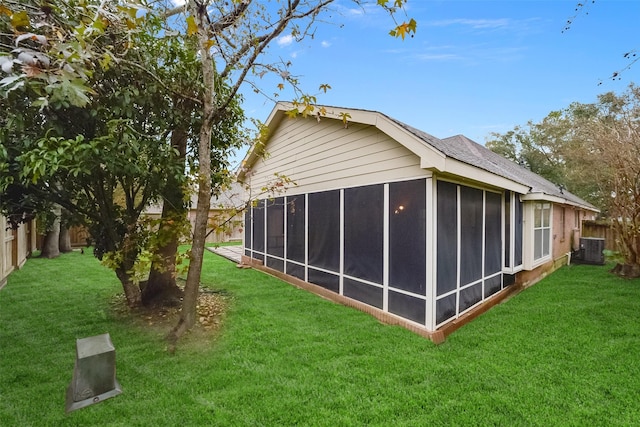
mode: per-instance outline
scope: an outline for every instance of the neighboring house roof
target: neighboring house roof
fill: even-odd
[[[233,182],[224,188],[217,194],[213,195],[210,201],[210,209],[231,209],[239,207],[246,203],[244,186],[238,182]],[[191,195],[190,202],[190,208],[195,209],[197,205],[198,194],[195,192]]]
[[[524,200],[545,200],[573,205],[592,211],[599,211],[596,207],[535,173],[495,153],[483,146],[462,135],[458,135],[441,139],[376,111],[325,106],[316,106],[316,111],[325,111],[322,116],[318,115],[319,119],[329,118],[340,120],[344,117],[348,117],[348,122],[374,126],[417,155],[421,160],[421,165],[424,169],[435,170],[443,174],[469,178],[524,194]],[[265,123],[272,132],[294,106],[290,103],[278,102]],[[241,181],[259,157],[255,144],[247,154],[238,173],[238,179]]]
[[[220,193],[211,197],[210,202],[210,210],[231,209],[241,207],[246,201],[244,187],[238,182],[232,182],[229,186],[225,187]],[[144,212],[147,214],[155,214],[160,215],[162,211],[163,202],[160,200],[146,207]],[[190,196],[190,202],[189,209],[195,209],[197,205],[198,192],[193,192]]]

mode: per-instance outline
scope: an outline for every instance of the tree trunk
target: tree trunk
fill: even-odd
[[[185,285],[183,303],[178,323],[167,337],[170,344],[170,351],[174,351],[178,339],[196,323],[196,309],[198,298],[207,226],[211,195],[211,143],[214,108],[216,99],[215,86],[215,74],[214,65],[211,55],[207,28],[208,22],[206,8],[200,8],[195,0],[189,0],[187,4],[188,10],[195,18],[198,29],[197,34],[200,50],[204,87],[205,85],[202,115],[202,123],[199,134],[198,173],[198,195],[195,221],[189,268]]]
[[[40,256],[44,258],[57,258],[60,254],[59,246],[60,232],[60,225],[61,209],[59,205],[55,205],[52,210],[55,216],[55,218],[50,230],[48,231],[44,237]]]
[[[71,241],[69,229],[65,226],[61,225],[60,229],[59,238],[59,251],[63,253],[67,253],[72,251]]]
[[[123,239],[122,252],[122,260],[115,270],[117,276],[123,287],[128,306],[131,308],[139,307],[142,303],[142,293],[139,285],[134,282],[130,273],[134,266],[138,253],[137,247],[134,241],[132,241],[131,232],[128,232]],[[129,225],[129,229],[133,229],[133,225]]]
[[[125,266],[120,266],[115,271],[117,276],[123,286],[124,291],[127,304],[130,308],[135,308],[140,306],[142,301],[140,287],[133,282],[129,274],[128,275],[129,268]]]
[[[158,233],[169,237],[164,245],[159,246],[155,255],[159,257],[160,261],[154,261],[151,267],[149,278],[142,291],[142,302],[145,306],[158,305],[173,306],[179,304],[179,300],[183,293],[176,283],[176,258],[178,247],[179,231],[172,224],[184,221],[187,215],[187,211],[184,200],[184,193],[181,182],[171,175],[167,179],[164,195],[161,223]],[[178,151],[179,155],[176,161],[180,163],[184,169],[187,141],[187,133],[182,129],[177,129],[172,132],[171,141],[172,147]]]
[[[640,277],[640,264],[626,264],[628,263],[622,264],[618,263],[614,268],[609,271],[613,273],[620,277],[632,279]]]

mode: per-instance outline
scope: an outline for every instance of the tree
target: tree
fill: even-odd
[[[163,56],[161,65],[149,44],[161,39],[155,37],[161,29],[157,21],[149,19],[135,23],[137,31],[131,31],[125,20],[120,22],[106,12],[106,16],[98,15],[93,22],[101,25],[103,40],[93,45],[106,53],[105,40],[118,62],[119,67],[111,67],[108,60],[92,71],[86,82],[94,86],[85,98],[57,96],[56,88],[48,88],[40,80],[19,74],[13,76],[2,102],[12,114],[6,120],[9,126],[3,137],[5,152],[2,186],[6,188],[17,183],[24,191],[59,205],[83,220],[88,225],[96,247],[94,253],[113,267],[122,283],[130,305],[134,306],[142,302],[133,267],[144,243],[146,231],[138,223],[140,214],[149,202],[159,197],[167,176],[184,176],[184,166],[181,171],[171,148],[166,142],[167,129],[180,112],[172,108],[167,96],[167,87],[153,71],[167,65],[170,59]],[[52,80],[61,77],[53,70],[47,68],[30,74],[53,74]],[[70,19],[65,25],[70,26],[84,18],[76,13],[77,20]],[[12,11],[11,22],[16,31],[15,16],[22,12]],[[44,54],[31,45],[31,55]],[[50,20],[60,26],[60,19],[52,15]],[[31,123],[25,139],[24,131],[28,128],[24,123]],[[14,84],[20,76],[22,85]],[[50,93],[50,97],[38,96]],[[29,117],[38,118],[30,122]]]
[[[288,83],[297,90],[299,83],[288,70],[289,63],[263,63],[259,61],[272,41],[286,31],[298,41],[310,34],[316,21],[332,4],[334,0],[299,0],[273,1],[266,5],[261,2],[248,0],[225,2],[213,2],[206,0],[188,0],[185,7],[176,10],[186,12],[187,33],[196,37],[201,58],[202,76],[205,88],[202,103],[202,124],[199,137],[198,181],[198,198],[191,254],[182,308],[179,321],[168,337],[172,343],[195,324],[197,303],[205,242],[211,191],[210,183],[212,171],[209,157],[202,154],[210,151],[211,129],[219,116],[229,105],[229,96],[234,96],[249,75],[261,76],[267,73],[274,73],[282,78],[283,84]],[[391,32],[392,36],[404,38],[409,32],[415,32],[416,24],[414,20],[397,25]],[[391,3],[387,0],[378,0],[377,4],[389,11],[392,17],[407,0],[397,0]],[[302,95],[296,105],[301,105],[303,115],[313,112],[314,97]],[[219,79],[230,81],[231,90],[227,96],[216,91],[215,82]]]
[[[608,218],[618,237],[618,244],[625,261],[613,270],[618,274],[629,277],[640,277],[640,124],[640,88],[631,84],[624,94],[618,95],[610,92],[600,95],[597,102],[592,104],[573,103],[564,110],[550,113],[541,123],[528,123],[527,127],[518,127],[502,135],[494,134],[494,140],[488,142],[487,147],[529,168],[550,180],[562,185],[599,208],[603,218]]]
[[[13,112],[2,144],[9,148],[4,164],[9,165],[2,181],[4,187],[28,181],[29,186],[22,185],[23,195],[29,193],[61,205],[87,225],[94,240],[95,254],[113,268],[123,285],[129,305],[158,303],[174,299],[180,292],[175,283],[176,247],[186,223],[185,196],[188,180],[185,174],[185,156],[188,151],[197,153],[197,147],[188,149],[188,142],[201,121],[198,108],[202,90],[198,53],[180,33],[168,35],[164,22],[150,11],[143,18],[137,16],[138,9],[113,3],[109,9],[104,2],[94,5],[98,13],[91,17],[87,12],[88,4],[66,12],[62,18],[52,12],[46,16],[47,24],[86,43],[82,58],[100,58],[99,67],[84,70],[84,97],[67,97],[61,88],[46,86],[38,77],[46,76],[47,81],[66,80],[64,63],[62,76],[51,66],[52,60],[39,59],[32,64],[37,70],[15,69],[21,58],[3,61],[13,76],[4,80],[7,110]],[[221,173],[213,176],[218,181],[226,168],[226,153],[245,139],[239,123],[244,119],[236,96],[229,96],[225,110],[219,113],[213,131],[212,151],[206,152]],[[20,53],[31,58],[45,58],[59,51],[59,47],[46,50],[50,36],[28,32],[26,40],[36,39]],[[149,202],[158,198],[164,199],[163,217],[155,234],[140,219],[140,214]],[[18,33],[47,25],[30,26],[29,19],[18,18],[26,11],[40,11],[35,6],[15,5],[16,9],[4,11],[10,18],[10,26]],[[34,115],[40,119],[27,140],[21,136],[27,126],[13,126],[13,122],[21,122]],[[145,251],[156,251],[144,260],[153,262],[149,280],[136,285],[148,264],[138,255]],[[222,81],[215,81],[218,93],[228,91]],[[16,36],[16,44],[23,40],[23,35]],[[77,22],[86,29],[78,32]],[[90,33],[97,37],[89,43]],[[41,19],[36,12],[33,19]]]
[[[609,218],[613,227],[617,232],[618,244],[625,261],[612,270],[617,274],[627,277],[640,277],[640,99],[640,88],[632,84],[623,95],[617,95],[611,92],[600,95],[595,106],[597,114],[589,117],[580,123],[580,137],[585,143],[584,156],[592,158],[597,167],[591,171],[593,180],[594,178],[608,194],[607,209]]]
[[[578,124],[594,114],[593,109],[584,104],[574,103],[565,109],[549,113],[541,122],[537,123],[530,121],[524,126],[517,126],[512,130],[503,134],[493,133],[492,138],[486,142],[487,148],[515,162],[544,177],[557,185],[568,189],[575,194],[597,206],[603,207],[601,188],[590,178],[594,159],[583,156],[584,142],[577,134]]]
[[[225,176],[224,170],[212,169],[211,158],[213,128],[220,124],[236,99],[240,86],[251,76],[257,78],[272,72],[299,92],[303,115],[313,110],[314,97],[303,95],[298,88],[299,83],[288,70],[290,64],[280,62],[268,63],[259,61],[272,41],[287,30],[297,41],[312,33],[316,21],[335,0],[283,0],[266,3],[250,0],[234,0],[227,2],[214,2],[191,0],[177,12],[186,11],[186,33],[197,41],[197,53],[201,66],[201,90],[192,98],[198,106],[197,115],[199,119],[197,173],[198,202],[195,229],[181,319],[172,336],[177,338],[194,323],[212,180],[216,175]],[[103,87],[95,74],[111,68],[113,63],[130,72],[134,63],[121,60],[129,52],[130,44],[122,41],[135,34],[143,17],[139,15],[139,7],[113,2],[99,2],[63,3],[59,6],[41,5],[33,0],[17,3],[10,0],[0,11],[8,17],[7,36],[0,44],[6,47],[18,46],[0,57],[0,68],[10,75],[0,81],[5,92],[17,92],[30,99],[29,106],[46,108],[50,106],[83,107],[93,101]],[[107,249],[120,249],[115,265],[119,276],[125,284],[133,258],[140,250],[134,243],[139,231],[133,220],[139,209],[138,199],[152,199],[153,191],[141,194],[133,179],[125,178],[116,181],[125,196],[125,206],[109,202],[105,212],[119,212],[118,218],[106,217],[94,222],[94,234],[101,236],[100,244]],[[93,150],[97,148],[94,144],[122,138],[132,141],[149,130],[135,128],[130,121],[114,121],[106,131],[102,131],[92,138],[54,139],[45,140],[68,146],[59,156],[52,152],[53,146],[48,144],[48,152],[38,148],[30,153],[28,173],[34,176],[43,176],[43,167],[47,168],[46,173],[63,172],[65,180],[85,172],[84,165],[59,162],[87,145]],[[390,35],[403,38],[416,30],[416,21],[409,20],[395,25]],[[378,0],[377,4],[395,18],[407,0]],[[137,297],[132,287],[125,286],[125,292],[131,303]],[[48,155],[45,166],[33,157],[34,153]],[[116,187],[110,182],[99,191],[115,193]],[[126,178],[128,170],[114,168],[109,173],[123,173]],[[218,90],[222,81],[229,85],[228,92]],[[97,171],[103,180],[109,177],[99,166]],[[151,146],[136,145],[137,149],[154,151]],[[144,5],[151,16],[153,5]],[[127,108],[128,102],[123,102],[117,108]],[[151,152],[145,152],[147,162],[152,157]],[[136,164],[134,173],[144,173]],[[143,92],[138,91],[133,97],[139,98]],[[156,183],[149,181],[150,187],[155,189]],[[164,17],[169,18],[174,12],[167,12]],[[353,0],[358,5],[366,2]],[[120,241],[120,247],[111,243]]]

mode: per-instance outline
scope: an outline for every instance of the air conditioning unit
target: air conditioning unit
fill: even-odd
[[[605,261],[605,257],[603,252],[605,248],[605,238],[585,237],[580,237],[580,261],[590,264],[604,265]]]

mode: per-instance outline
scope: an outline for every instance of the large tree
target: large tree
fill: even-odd
[[[596,113],[586,117],[578,123],[579,137],[583,142],[584,148],[581,153],[581,158],[588,158],[594,166],[589,173],[589,178],[599,184],[606,197],[606,209],[611,224],[616,231],[618,246],[625,260],[613,270],[617,274],[628,277],[640,277],[640,87],[631,84],[624,93],[619,95],[611,92],[598,96],[598,102],[588,108]]]
[[[609,220],[616,231],[618,246],[625,260],[614,271],[620,275],[638,277],[640,272],[640,89],[632,83],[624,94],[606,93],[599,96],[597,102],[590,104],[573,103],[565,109],[551,113],[540,123],[529,123],[524,127],[518,127],[504,134],[493,134],[494,139],[487,142],[487,147],[525,166],[592,203],[601,210],[601,216]]]
[[[289,71],[289,63],[266,60],[265,53],[271,42],[285,32],[299,41],[313,32],[315,23],[333,4],[335,0],[281,0],[267,3],[255,0],[232,0],[227,2],[189,0],[185,6],[165,13],[164,17],[178,29],[178,21],[172,21],[175,12],[182,13],[187,35],[195,40],[196,53],[201,65],[201,90],[191,96],[197,108],[199,122],[197,159],[194,163],[198,193],[195,227],[181,319],[171,337],[176,338],[194,324],[212,185],[215,177],[225,175],[225,171],[211,159],[214,130],[225,118],[237,97],[241,86],[252,78],[258,80],[267,73],[276,74],[284,84],[289,83],[299,94],[302,114],[312,112],[311,103],[316,99],[299,92],[299,83]],[[136,6],[137,1],[127,3],[100,1],[64,2],[59,5],[41,4],[33,0],[22,2],[7,0],[7,6],[0,7],[0,15],[6,15],[10,36],[0,42],[8,54],[0,55],[0,68],[9,75],[0,81],[0,86],[7,92],[29,93],[32,106],[48,108],[53,105],[84,107],[91,102],[102,87],[94,73],[129,64],[121,58],[128,53],[132,45],[128,43],[109,43],[135,34],[145,16],[162,9],[162,2],[144,4],[142,8]],[[125,121],[119,121],[95,138],[45,139],[56,144],[68,143],[77,148],[89,141],[101,141],[122,138],[133,140],[146,132]],[[130,259],[129,248],[135,254],[133,238],[139,230],[125,220],[117,229],[123,242],[116,263]],[[141,186],[124,190],[127,218],[138,212]],[[403,8],[406,0],[376,0],[376,4],[384,9],[395,19],[396,13]],[[417,28],[414,20],[394,24],[390,35],[403,38]],[[76,176],[83,172],[84,165],[59,164],[53,168]],[[38,175],[42,166],[33,157],[30,173]],[[47,159],[47,163],[55,163],[65,152]],[[96,233],[109,234],[111,229],[103,228],[104,223]],[[228,82],[229,90],[220,90],[220,82]],[[147,95],[139,91],[125,101]],[[254,80],[252,84],[257,91],[266,92]],[[172,37],[173,27],[161,37]],[[355,4],[364,5],[367,1],[353,0]],[[150,159],[148,154],[137,159]],[[119,210],[115,204],[109,208]]]
[[[197,184],[198,193],[193,241],[182,308],[179,321],[168,337],[174,343],[181,335],[195,324],[197,304],[202,266],[211,192],[210,186],[212,170],[209,157],[203,154],[210,150],[211,128],[228,106],[229,101],[252,76],[262,76],[271,72],[282,79],[281,88],[286,82],[297,90],[299,83],[289,70],[290,63],[266,61],[264,53],[272,42],[284,32],[299,41],[313,33],[315,23],[333,4],[335,0],[278,0],[267,3],[249,0],[236,0],[228,2],[218,2],[207,0],[188,0],[185,6],[176,10],[186,15],[187,33],[197,38],[202,68],[202,76],[205,89],[202,101],[202,125],[200,129]],[[416,31],[416,24],[414,20],[397,25],[390,33],[395,36],[404,38],[407,33]],[[405,4],[406,0],[378,0],[377,4],[387,10],[392,16]],[[303,95],[295,103],[304,115],[313,112],[314,97]],[[230,82],[231,90],[225,95],[216,90],[215,83],[219,78]],[[354,0],[358,5],[366,2]],[[256,89],[260,84],[253,84]]]
[[[148,240],[148,232],[139,222],[140,215],[149,203],[168,192],[167,184],[180,187],[186,185],[184,162],[168,142],[172,127],[189,129],[197,120],[191,106],[185,109],[176,108],[175,98],[186,99],[199,88],[197,58],[193,50],[174,37],[164,39],[159,36],[162,21],[151,16],[141,19],[135,18],[135,11],[125,9],[123,15],[116,15],[96,3],[99,12],[92,17],[79,13],[60,16],[52,10],[44,16],[24,14],[33,10],[29,4],[16,5],[3,24],[14,31],[17,45],[26,44],[20,51],[4,56],[3,70],[12,74],[4,79],[4,96],[1,101],[7,112],[2,140],[5,165],[1,179],[3,189],[17,189],[20,200],[40,199],[61,206],[88,226],[94,241],[96,255],[113,267],[122,283],[130,305],[138,305],[142,300],[134,268],[138,255]],[[86,27],[81,33],[86,35],[91,27],[102,36],[88,48],[85,56],[102,55],[96,67],[84,70],[86,81],[71,83],[73,87],[86,84],[78,96],[65,90],[69,71],[65,62],[61,71],[50,66],[53,61],[48,58],[54,54],[37,35],[26,31],[51,25],[60,28],[61,33],[72,34],[79,22]],[[191,60],[185,55],[179,56],[180,51],[191,53]],[[186,71],[190,68],[196,72],[195,78]],[[113,13],[124,11],[113,5]],[[61,83],[50,87],[48,81]],[[3,206],[6,212],[15,206]],[[176,67],[186,75],[176,74]],[[23,17],[38,19],[37,23]]]

